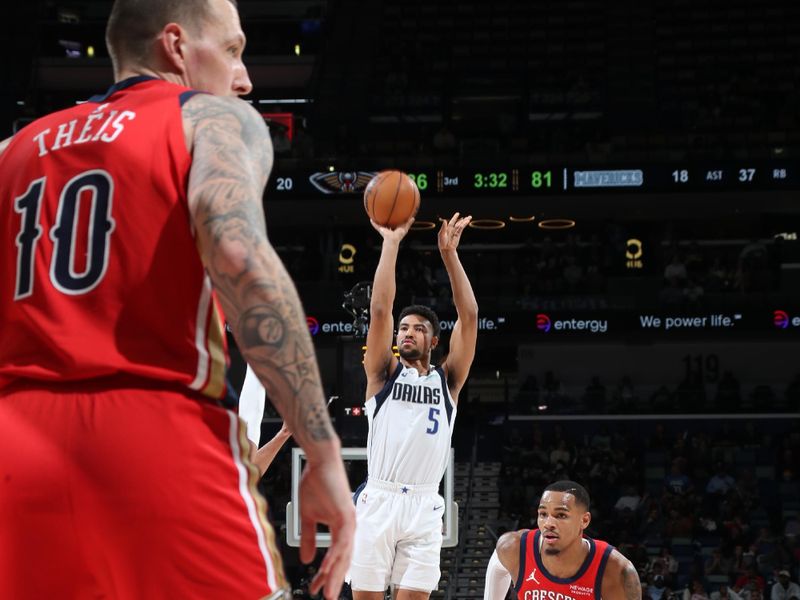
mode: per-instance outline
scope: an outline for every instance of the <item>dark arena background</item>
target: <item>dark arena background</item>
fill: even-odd
[[[785,600],[772,592],[779,570],[800,577],[800,102],[800,4],[794,0],[547,0],[478,2],[474,0],[239,0],[248,45],[244,56],[255,88],[248,98],[269,124],[277,158],[264,199],[269,234],[297,283],[315,342],[337,429],[345,446],[364,446],[362,346],[368,294],[381,242],[364,215],[361,194],[373,173],[393,167],[413,175],[423,198],[416,224],[403,244],[398,265],[398,307],[413,302],[434,306],[442,318],[445,343],[454,318],[446,275],[436,247],[436,224],[456,211],[475,217],[458,248],[477,295],[481,319],[476,360],[460,401],[454,438],[459,544],[442,552],[442,579],[434,598],[483,598],[484,570],[499,533],[534,525],[542,486],[558,479],[576,479],[589,489],[593,503],[590,534],[612,542],[639,570],[646,599]],[[2,109],[3,138],[44,113],[73,104],[107,88],[114,80],[102,36],[111,1],[50,0],[14,3],[4,34]],[[261,481],[281,543],[285,546],[286,505],[292,492],[290,442]],[[299,598],[305,598],[310,568],[300,564],[295,547],[284,547],[286,568]],[[261,440],[277,431],[281,420],[268,404]],[[245,370],[234,347],[230,378],[239,387]],[[363,476],[363,464],[350,463],[354,488]]]

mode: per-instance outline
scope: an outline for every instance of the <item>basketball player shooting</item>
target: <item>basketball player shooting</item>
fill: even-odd
[[[381,254],[373,283],[370,320],[364,364],[367,378],[366,409],[368,420],[368,480],[356,493],[356,537],[350,574],[354,600],[383,600],[385,591],[391,584],[396,600],[426,600],[439,585],[444,501],[437,491],[447,465],[458,396],[467,378],[476,348],[478,307],[472,288],[457,253],[460,236],[471,220],[456,213],[449,221],[443,220],[438,236],[438,247],[449,277],[458,318],[453,329],[448,357],[440,366],[431,364],[431,351],[438,345],[440,329],[437,315],[429,307],[414,305],[401,310],[396,339],[400,359],[392,352],[393,319],[392,312],[396,291],[395,270],[399,247],[414,219],[391,230],[370,221],[383,238]]]
[[[508,532],[500,537],[487,567],[484,600],[504,600],[512,582],[517,600],[539,600],[558,597],[569,600],[642,600],[642,591],[638,573],[630,561],[606,542],[589,538],[583,534],[591,520],[589,495],[584,487],[574,481],[559,481],[548,486],[542,495],[538,509],[537,529]]]

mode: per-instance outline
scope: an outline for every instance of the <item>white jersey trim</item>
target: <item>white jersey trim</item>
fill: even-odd
[[[239,443],[239,416],[230,410],[226,410],[229,416],[230,423],[229,432],[229,441],[233,458],[239,477],[239,492],[247,508],[249,518],[257,536],[258,546],[264,560],[269,588],[273,590],[278,588],[274,567],[268,550],[264,531],[259,518],[255,501],[250,492],[248,484],[248,470],[241,459],[241,449]]]

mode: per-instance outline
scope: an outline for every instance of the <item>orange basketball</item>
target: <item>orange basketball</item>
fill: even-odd
[[[364,193],[364,207],[371,219],[380,225],[390,228],[394,228],[404,223],[417,213],[420,203],[420,194],[416,184],[410,177],[401,171],[393,170],[379,172],[368,184]]]

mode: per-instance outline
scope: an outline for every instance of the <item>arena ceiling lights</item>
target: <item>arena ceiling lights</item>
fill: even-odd
[[[572,219],[562,218],[556,218],[550,219],[543,220],[538,223],[539,228],[547,230],[559,230],[570,229],[576,225],[576,221]]]

